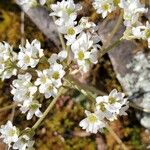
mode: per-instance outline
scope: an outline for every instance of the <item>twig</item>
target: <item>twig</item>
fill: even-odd
[[[4,107],[0,109],[0,112],[6,111],[11,109],[15,106],[17,106],[17,104],[15,103],[13,104],[12,104],[8,106]]]
[[[128,150],[128,149],[119,137],[109,125],[107,123],[106,127],[110,133],[112,135],[119,145],[121,145],[121,146],[123,150]]]

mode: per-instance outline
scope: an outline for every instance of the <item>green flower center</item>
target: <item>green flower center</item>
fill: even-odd
[[[89,115],[88,117],[88,121],[91,123],[95,123],[97,120],[96,116],[94,115]]]
[[[78,54],[78,58],[79,60],[83,60],[84,59],[84,55],[83,51],[79,51]]]
[[[120,2],[120,0],[113,0],[114,5],[117,6],[118,6],[118,5]]]
[[[66,11],[68,15],[71,15],[74,11],[74,10],[70,8],[66,8]]]
[[[55,71],[52,76],[52,78],[53,78],[57,80],[59,77],[59,72],[57,71]]]
[[[38,106],[37,104],[32,104],[30,107],[30,109],[35,110],[39,107]]]
[[[75,30],[73,28],[69,28],[67,32],[68,35],[74,35],[75,34]]]
[[[116,99],[112,97],[109,97],[109,102],[110,104],[114,104],[116,101]]]
[[[106,111],[106,109],[104,103],[101,103],[97,106],[99,106],[99,108],[102,112]]]
[[[102,9],[104,10],[108,10],[109,9],[109,5],[108,4],[104,4],[103,6],[102,4]]]
[[[27,63],[31,62],[30,61],[30,57],[29,56],[25,56],[24,58],[24,62]]]

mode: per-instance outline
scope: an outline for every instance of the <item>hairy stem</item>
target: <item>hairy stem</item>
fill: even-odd
[[[65,89],[61,87],[57,95],[52,101],[44,112],[41,118],[38,119],[37,122],[33,125],[32,130],[36,130],[39,126],[41,123],[45,118],[53,107],[57,101],[58,99],[61,95],[62,94],[66,92],[66,89]]]

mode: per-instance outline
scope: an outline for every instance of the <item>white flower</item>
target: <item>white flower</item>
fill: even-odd
[[[125,94],[120,92],[116,92],[118,91],[115,89],[111,91],[108,97],[108,101],[109,105],[106,106],[106,109],[113,113],[115,112],[115,113],[119,114],[119,109],[126,103],[126,99],[124,99]]]
[[[14,126],[13,126],[11,121],[9,121],[5,124],[7,125],[2,125],[0,129],[1,136],[0,137],[1,138],[2,138],[5,143],[8,144],[9,148],[11,146],[12,142],[16,142],[18,139],[19,134],[19,130]]]
[[[41,107],[41,103],[40,105],[39,102],[35,100],[29,99],[30,100],[25,100],[21,106],[20,104],[20,109],[22,113],[24,113],[28,112],[27,115],[27,120],[29,120],[33,117],[34,113],[37,117],[41,117],[42,115],[41,111],[38,109]]]
[[[4,42],[2,42],[4,43],[0,42],[0,77],[2,80],[10,78],[12,75],[16,75],[17,74],[17,70],[15,64],[16,66],[17,54],[14,52],[13,51],[12,45],[11,47],[8,43]]]
[[[64,72],[63,67],[61,64],[56,63],[51,66],[50,67],[49,72],[49,76],[50,76],[53,83],[57,88],[61,86],[62,84],[61,80],[65,74],[65,70]]]
[[[97,115],[96,111],[95,113],[91,113],[91,112],[85,110],[85,113],[87,117],[80,122],[79,125],[84,129],[86,129],[86,131],[92,133],[96,133],[100,130],[102,130],[105,126],[105,124],[101,119],[99,115]]]
[[[34,150],[33,146],[35,142],[33,140],[29,140],[31,139],[26,135],[21,135],[23,136],[20,136],[18,140],[13,144],[13,149],[22,150]]]
[[[104,118],[107,118],[108,120],[112,120],[112,118],[114,118],[112,113],[106,109],[106,107],[109,103],[108,102],[108,96],[98,96],[96,99],[96,111],[100,114],[98,115]]]
[[[71,46],[72,52],[74,53],[74,57],[78,64],[80,68],[81,69],[85,72],[88,71],[91,64],[92,63],[97,63],[97,51],[94,47],[93,49],[93,42],[94,41],[90,40],[90,35],[83,32],[82,33],[78,38]]]
[[[104,18],[115,9],[115,7],[113,1],[114,0],[94,0],[93,5],[93,7],[97,10],[95,11],[99,14],[102,14],[103,19]]]
[[[67,41],[67,45],[71,45],[76,39],[76,36],[82,31],[80,26],[74,26],[74,23],[70,23],[72,24],[68,24],[64,26],[61,26],[58,28],[60,33],[65,34],[64,36]]]
[[[60,62],[64,61],[67,57],[67,51],[65,50],[60,51],[58,54],[52,54],[50,58],[49,57],[48,61],[50,65]]]
[[[142,13],[146,13],[148,11],[143,4],[141,4],[139,0],[121,0],[119,6],[124,9],[124,20],[125,20],[124,24],[127,26],[131,26],[139,24],[139,18]]]
[[[79,26],[83,29],[81,30],[87,31],[91,33],[95,32],[97,29],[96,24],[93,22],[89,22],[89,18],[87,17],[82,17],[79,22]]]
[[[18,55],[18,60],[19,60],[17,65],[24,70],[26,70],[29,66],[33,68],[35,68],[39,61],[39,57],[40,58],[44,55],[43,53],[43,49],[41,49],[41,44],[38,40],[34,39],[36,40],[33,40],[31,44],[30,44],[27,39],[26,44],[26,46],[24,47],[20,46],[20,50],[21,50]]]
[[[53,4],[52,3],[51,8],[53,12],[49,15],[51,16],[55,16],[59,17],[56,21],[55,23],[60,26],[63,25],[65,25],[69,23],[70,22],[72,22],[76,19],[77,15],[77,10],[78,12],[81,8],[81,6],[77,4],[76,3],[75,5],[73,0],[62,0],[61,2],[57,2],[57,4]]]
[[[108,96],[100,96],[96,98],[96,109],[100,114],[108,119],[108,120],[113,121],[115,118],[116,120],[118,115],[122,116],[120,115],[124,115],[126,114],[125,111],[127,110],[128,106],[127,99],[124,98],[124,93],[118,92],[117,91],[115,88],[114,90],[112,90]]]
[[[19,0],[19,3],[24,6],[26,10],[28,10],[33,7],[37,6],[38,2],[37,4],[37,0]]]
[[[35,80],[35,85],[39,85],[39,92],[45,95],[45,98],[50,98],[51,96],[55,96],[57,93],[57,89],[54,85],[51,79],[51,76],[50,69],[48,69],[41,71],[37,71],[39,79],[38,77],[36,81]]]
[[[46,83],[50,81],[50,78],[48,74],[48,69],[41,71],[37,71],[38,77],[36,81],[35,80],[35,85],[38,85],[36,86],[40,85],[39,88],[39,90],[40,94],[43,89],[43,85],[44,87]]]
[[[18,75],[18,79],[14,80],[12,83],[12,87],[11,94],[13,94],[14,95],[13,100],[19,103],[21,103],[26,100],[33,99],[35,92],[36,94],[37,88],[37,87],[33,85],[30,81],[32,77],[31,74],[27,73],[24,75]]]
[[[58,90],[53,84],[51,80],[50,80],[45,84],[43,85],[40,91],[40,93],[44,94],[45,96],[45,98],[49,98],[53,96],[54,97],[57,95],[58,91]]]

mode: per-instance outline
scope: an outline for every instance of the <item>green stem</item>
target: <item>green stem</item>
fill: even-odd
[[[105,54],[112,49],[117,46],[122,42],[122,39],[118,39],[120,40],[117,40],[111,45],[106,48],[101,49],[101,52],[99,54],[99,59]]]
[[[118,20],[111,33],[109,37],[109,44],[110,42],[111,41],[113,37],[119,29],[121,24],[123,21],[123,13],[124,13],[122,9],[121,12],[119,16]]]
[[[120,27],[121,24],[123,20],[123,13],[124,13],[121,9],[121,12],[119,16],[118,20],[111,33],[110,34],[110,35],[107,40],[107,43],[111,43],[113,37],[116,33]],[[99,59],[110,50],[114,48],[115,46],[119,45],[122,40],[120,39],[118,40],[117,40],[112,44],[106,48],[105,49],[106,45],[105,47],[106,44],[105,43],[99,54]]]
[[[61,96],[61,94],[66,92],[66,89],[65,89],[61,87],[57,95],[52,101],[44,112],[41,118],[38,119],[37,122],[33,125],[32,130],[36,130],[38,127],[48,114],[55,104],[60,96]]]
[[[66,48],[64,40],[63,35],[58,31],[58,35],[62,46],[63,50],[66,50]],[[53,15],[52,17],[55,24],[56,19],[55,15],[54,17]],[[58,28],[56,29],[58,30]]]

